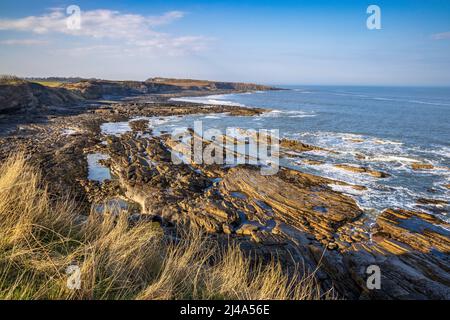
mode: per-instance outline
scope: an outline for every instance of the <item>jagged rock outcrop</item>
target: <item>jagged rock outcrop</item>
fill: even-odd
[[[359,173],[365,173],[377,178],[384,178],[389,177],[389,174],[379,171],[375,170],[365,167],[361,167],[352,165],[344,164],[336,164],[335,167],[344,170]]]
[[[422,170],[430,170],[434,168],[435,167],[431,164],[425,163],[412,163],[411,166],[412,169],[417,171]]]
[[[433,215],[423,212],[417,212],[399,209],[395,210],[389,209],[383,212],[377,219],[377,224],[379,228],[378,235],[388,234],[390,238],[400,241],[418,251],[425,253],[431,253],[434,251],[445,253],[450,253],[450,224],[446,223]]]
[[[323,150],[323,149],[319,147],[306,144],[299,141],[286,139],[281,139],[280,142],[280,147],[288,149],[292,151],[301,152],[316,150]]]

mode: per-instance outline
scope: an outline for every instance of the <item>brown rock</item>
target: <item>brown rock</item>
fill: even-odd
[[[299,141],[286,139],[281,139],[280,142],[280,147],[281,147],[292,150],[293,151],[302,152],[314,150],[323,150],[319,147],[314,146],[306,144],[305,144]]]
[[[144,132],[148,130],[149,121],[144,119],[140,120],[134,120],[129,122],[129,124],[132,130],[135,131],[140,132]]]
[[[420,170],[429,170],[434,168],[434,166],[430,164],[424,163],[412,163],[411,165],[412,169],[417,171]]]
[[[429,252],[434,249],[446,253],[450,252],[450,231],[448,231],[450,225],[436,217],[427,213],[411,211],[399,209],[398,210],[388,209],[383,212],[377,219],[377,223],[381,231],[400,242],[404,243],[421,252]]]
[[[227,234],[231,234],[232,232],[232,231],[231,227],[227,224],[223,224],[222,227],[224,233]]]
[[[322,161],[316,160],[306,159],[302,161],[305,163],[311,165],[321,165],[325,163]]]
[[[365,158],[367,157],[363,154],[359,153],[358,152],[355,156],[356,159],[361,160],[367,159]]]
[[[333,234],[339,225],[360,216],[362,212],[356,204],[354,200],[350,197],[323,187],[333,181],[292,170],[282,168],[277,175],[269,176],[262,176],[257,168],[249,168],[237,167],[229,170],[227,174],[219,184],[220,193],[229,197],[238,210],[246,211],[244,203],[250,203],[254,207],[258,207],[263,203],[266,210],[259,210],[255,213],[261,221],[267,220],[269,216],[275,217],[282,222],[300,229],[311,229],[316,236],[320,234],[325,238]],[[231,194],[236,192],[247,195],[246,199],[234,199]]]
[[[252,235],[252,233],[256,232],[259,228],[258,226],[251,224],[243,224],[240,228],[236,230],[236,233],[240,235],[248,236]]]
[[[443,200],[435,199],[419,198],[417,201],[418,204],[433,205],[447,205],[448,203],[448,202]]]
[[[363,191],[363,190],[367,190],[367,187],[360,185],[351,185],[352,188],[356,190]]]
[[[329,244],[328,242],[327,248],[330,250],[334,250],[338,248],[338,244],[334,242],[330,242]]]
[[[361,167],[352,165],[344,164],[336,164],[335,167],[345,170],[353,172],[362,173],[366,173],[378,178],[384,178],[389,177],[389,174],[382,172],[370,169],[366,167]]]

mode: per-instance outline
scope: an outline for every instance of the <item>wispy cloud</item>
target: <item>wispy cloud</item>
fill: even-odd
[[[171,11],[158,16],[145,16],[138,14],[130,14],[112,10],[104,9],[85,11],[81,11],[81,28],[77,29],[67,27],[67,16],[62,8],[51,8],[48,13],[38,16],[28,16],[23,18],[13,19],[0,19],[0,30],[10,30],[28,32],[36,34],[64,34],[79,37],[120,41],[121,46],[127,46],[129,50],[135,49],[139,51],[151,52],[166,50],[168,54],[176,55],[201,50],[205,48],[208,41],[205,37],[199,36],[183,36],[179,37],[158,31],[154,31],[155,28],[169,24],[184,17],[185,13],[180,11]]]
[[[49,42],[44,40],[28,39],[7,39],[9,40],[4,40],[0,41],[0,44],[3,45],[12,45],[10,46],[17,45],[29,46],[38,45],[45,45],[49,43]]]
[[[450,39],[450,31],[446,32],[438,33],[431,35],[432,39],[437,40]]]

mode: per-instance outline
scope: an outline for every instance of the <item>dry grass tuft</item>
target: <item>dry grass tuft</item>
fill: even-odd
[[[252,262],[234,245],[224,249],[198,230],[183,228],[177,241],[166,237],[158,225],[143,222],[131,228],[128,223],[128,217],[124,214],[117,218],[107,214],[101,215],[92,213],[87,219],[81,219],[80,213],[72,201],[67,199],[51,200],[39,172],[28,164],[22,154],[10,158],[0,166],[0,299],[325,299],[331,297],[329,293],[321,295],[317,284],[312,276],[302,279],[288,278],[278,263],[274,262],[267,265]],[[66,270],[69,265],[79,266],[81,273],[81,288],[75,291],[68,288]]]
[[[25,82],[27,82],[26,81],[14,75],[0,75],[0,86],[1,84],[8,85],[21,84]]]

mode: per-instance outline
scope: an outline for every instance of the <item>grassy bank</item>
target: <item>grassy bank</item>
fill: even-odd
[[[38,171],[29,165],[22,155],[10,158],[0,166],[0,299],[307,299],[330,298],[329,294],[321,296],[313,277],[298,279],[288,278],[276,262],[266,265],[251,263],[235,245],[224,250],[197,230],[182,231],[181,240],[175,243],[166,238],[159,226],[151,223],[140,223],[130,228],[126,214],[115,219],[108,215],[91,214],[88,219],[80,219],[80,212],[67,195],[67,199],[51,199]],[[79,266],[81,273],[81,288],[75,291],[68,288],[66,270],[69,265]]]
[[[57,87],[61,87],[63,83],[62,82],[54,81],[34,81],[32,82],[37,83],[44,86],[49,87],[53,87],[51,88]]]

